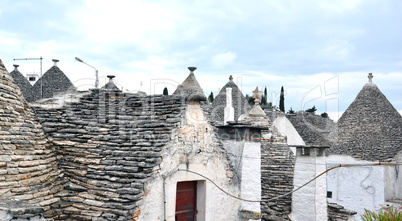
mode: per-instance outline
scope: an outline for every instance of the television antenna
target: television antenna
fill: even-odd
[[[41,55],[39,58],[17,58],[12,60],[40,60],[40,88],[41,98],[43,98],[43,91],[42,76],[42,61],[43,59]]]

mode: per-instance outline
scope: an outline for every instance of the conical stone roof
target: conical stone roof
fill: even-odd
[[[234,110],[234,120],[237,121],[242,114],[246,114],[251,108],[249,104],[243,94],[233,80],[232,76],[230,76],[229,81],[227,84],[225,84],[213,101],[212,104],[211,116],[217,121],[221,121],[220,122],[224,120],[224,110],[226,106],[226,88],[232,88],[232,103]]]
[[[44,98],[49,98],[53,97],[56,93],[60,93],[70,91],[74,91],[76,90],[74,86],[68,77],[61,71],[59,67],[53,65],[33,86],[28,96],[26,94],[25,97],[29,102],[38,100]],[[43,89],[43,97],[41,97],[41,86]]]
[[[189,71],[190,69],[190,73],[189,75],[184,81],[181,85],[179,85],[173,94],[176,95],[182,94],[186,96],[186,100],[191,101],[206,101],[206,98],[201,87],[198,82],[194,74],[194,71],[198,68],[194,67],[188,67]]]
[[[338,122],[338,141],[335,147],[330,149],[330,153],[350,155],[359,159],[374,161],[383,161],[394,157],[398,152],[402,150],[402,117],[375,84],[371,82],[372,75],[369,74],[370,82],[365,85],[356,98],[340,118]]]
[[[18,65],[14,65],[15,69],[11,72],[10,73],[14,81],[20,89],[24,96],[25,98],[25,95],[29,94],[32,87],[32,86],[29,82],[17,69]]]
[[[121,92],[121,90],[117,87],[113,81],[113,78],[116,76],[112,75],[108,75],[107,77],[109,78],[109,82],[104,85],[101,89],[102,90],[114,91],[118,91]]]
[[[59,201],[59,198],[55,196],[61,188],[59,178],[61,173],[57,166],[57,160],[54,149],[47,141],[41,126],[35,119],[34,113],[23,98],[22,93],[9,74],[0,59],[0,144],[0,198],[13,197],[24,201],[30,204],[44,206],[46,214],[50,209],[50,205]]]

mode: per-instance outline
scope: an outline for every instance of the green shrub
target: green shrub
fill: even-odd
[[[402,210],[401,212],[402,207],[398,208],[400,209],[395,209],[392,207],[388,209],[384,207],[382,207],[382,211],[381,209],[378,213],[370,211],[365,209],[365,212],[361,217],[363,221],[402,221]]]

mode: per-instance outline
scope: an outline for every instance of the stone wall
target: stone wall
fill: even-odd
[[[3,221],[10,221],[14,220],[19,221],[43,221],[47,220],[43,217],[44,210],[43,208],[39,206],[35,206],[28,204],[25,203],[21,201],[11,197],[8,197],[4,199],[0,199],[0,220]]]
[[[52,217],[56,216],[58,212],[55,207],[60,199],[58,194],[61,190],[64,182],[60,169],[58,169],[58,163],[55,154],[55,150],[47,140],[40,124],[35,119],[34,113],[24,99],[21,92],[8,73],[0,59],[0,62],[0,147],[0,198],[10,197],[11,196],[26,203],[43,207],[46,217]]]
[[[171,137],[172,130],[180,122],[183,109],[182,98],[178,96],[144,96],[137,94],[125,94],[118,92],[108,92],[100,90],[94,90],[87,94],[82,96],[79,101],[66,104],[62,109],[58,106],[53,107],[45,104],[37,105],[35,109],[37,118],[52,141],[57,150],[57,158],[60,166],[64,171],[67,182],[64,186],[65,190],[61,194],[62,202],[59,206],[63,212],[59,219],[68,220],[129,220],[138,218],[138,203],[144,195],[144,185],[147,181],[156,171],[161,161],[161,151]]]
[[[268,202],[266,201],[289,192],[293,190],[293,182],[295,158],[291,150],[284,142],[280,140],[276,142],[268,142],[264,141],[262,144],[261,155],[262,198],[263,202],[261,204],[262,220],[289,220],[288,216],[291,212],[292,196],[291,194],[273,201]]]
[[[328,221],[348,221],[355,220],[353,216],[357,213],[356,212],[349,210],[345,209],[344,207],[334,203],[328,203]]]

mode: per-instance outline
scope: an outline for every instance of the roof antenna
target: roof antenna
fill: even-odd
[[[41,85],[40,90],[41,94],[41,98],[43,98],[43,85],[42,80],[43,82],[42,77],[42,59],[43,59],[41,55],[40,58],[17,58],[12,60],[40,60],[40,81]]]

